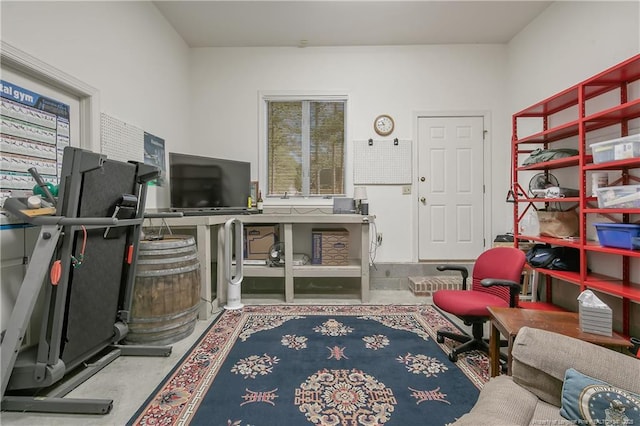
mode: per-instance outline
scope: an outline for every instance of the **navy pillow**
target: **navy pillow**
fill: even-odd
[[[640,425],[640,395],[615,387],[607,383],[585,375],[571,368],[566,371],[562,391],[562,403],[560,414],[565,418],[580,424],[627,425]]]

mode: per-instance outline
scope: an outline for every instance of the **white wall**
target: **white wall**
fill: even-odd
[[[560,1],[552,4],[510,42],[508,46],[508,64],[510,109],[515,112],[550,96],[600,72],[640,52],[640,2],[634,1],[617,2],[609,1],[594,2],[588,1]]]
[[[348,140],[373,137],[372,119],[380,113],[390,113],[396,120],[395,138],[415,139],[415,117],[419,111],[486,111],[491,113],[491,191],[492,217],[488,237],[511,230],[511,205],[503,201],[509,186],[510,114],[640,52],[640,14],[638,2],[555,2],[507,45],[479,45],[327,48],[189,49],[151,3],[146,2],[0,2],[2,40],[100,90],[101,111],[166,139],[167,150],[250,160],[254,166],[254,178],[258,178],[258,90],[333,90],[348,92],[350,99]],[[385,237],[376,260],[380,262],[409,262],[417,259],[412,247],[416,235],[414,198],[400,195],[399,187],[369,187],[371,213],[378,215],[378,229]],[[151,189],[148,206],[168,207],[168,189]],[[12,304],[8,300],[3,276],[2,299],[4,308]]]
[[[492,160],[495,213],[490,234],[511,230],[510,217],[504,198],[508,189],[509,125],[509,111],[506,107],[506,45],[441,45],[437,46],[287,48],[209,48],[193,49],[191,53],[191,75],[193,107],[191,119],[192,137],[199,145],[196,152],[252,162],[253,178],[258,179],[258,167],[264,173],[264,166],[259,164],[259,121],[258,112],[260,91],[341,91],[349,95],[347,152],[351,151],[351,141],[376,138],[371,124],[377,115],[387,113],[394,117],[396,125],[393,137],[415,141],[415,117],[418,112],[432,111],[465,112],[489,111],[494,121],[487,126],[494,130],[489,139],[494,156]],[[413,246],[417,230],[413,224],[417,206],[417,194],[415,186],[411,196],[402,195],[399,186],[368,186],[370,214],[375,214],[378,231],[384,234],[383,244],[378,250],[377,260],[381,262],[409,262],[418,259]],[[352,194],[352,161],[347,161],[345,172],[348,196]]]
[[[153,5],[149,2],[23,2],[1,1],[1,34],[2,40],[99,90],[102,112],[165,139],[169,150],[190,144],[188,118],[190,105],[188,65],[188,47]],[[168,190],[152,188],[149,192],[149,206],[168,205]],[[94,140],[89,146],[98,146]]]
[[[165,139],[168,151],[180,149],[190,141],[188,127],[189,100],[188,47],[150,2],[13,2],[1,1],[1,36],[3,41],[99,90],[101,111]],[[0,230],[3,247],[2,264],[19,265],[24,254],[23,239],[32,240],[23,230]],[[20,274],[4,274],[8,269],[3,268],[2,285],[2,329],[5,328],[21,279]],[[151,188],[147,205],[168,205],[168,190]],[[4,250],[6,244],[11,244],[17,260],[7,258],[11,250]],[[82,146],[99,147],[99,141],[92,141]]]
[[[509,185],[510,117],[513,112],[638,52],[638,2],[556,2],[508,45],[401,46],[392,47],[188,49],[150,2],[2,2],[2,39],[100,90],[102,111],[166,139],[168,151],[182,151],[251,161],[258,178],[258,90],[344,90],[350,97],[348,140],[373,137],[371,120],[380,113],[389,113],[397,120],[394,137],[415,139],[414,117],[420,111],[489,111],[491,115],[491,222],[487,237],[511,230],[511,205],[503,202]],[[408,262],[417,259],[412,247],[416,235],[414,198],[400,195],[399,188],[369,187],[370,211],[378,216],[378,230],[386,236],[376,259],[381,262]],[[168,207],[168,190],[150,190],[149,206]],[[50,29],[45,37],[32,28]]]
[[[491,217],[487,238],[512,230],[511,205],[504,202],[509,185],[511,114],[520,108],[552,94],[638,52],[638,4],[630,2],[557,2],[546,10],[507,46],[485,45],[307,48],[231,48],[191,49],[192,95],[194,103],[191,125],[195,152],[251,161],[254,179],[263,178],[264,165],[259,164],[258,92],[280,90],[344,91],[349,94],[349,141],[374,137],[371,127],[372,119],[380,113],[389,113],[396,119],[396,132],[391,136],[415,140],[414,117],[419,111],[489,111],[491,116],[489,141],[492,157],[484,166],[491,170],[490,187]],[[379,262],[409,262],[417,260],[414,243],[418,231],[415,187],[412,197],[402,196],[398,187],[369,186],[370,213],[377,215],[378,232],[383,232],[384,240],[376,255]],[[346,161],[347,193],[351,191],[352,162]]]

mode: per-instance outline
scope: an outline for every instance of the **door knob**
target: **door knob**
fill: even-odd
[[[420,178],[421,183],[422,182],[425,182],[426,180],[426,179],[424,176]]]
[[[420,200],[421,203],[426,204],[426,199],[425,197],[421,197]]]

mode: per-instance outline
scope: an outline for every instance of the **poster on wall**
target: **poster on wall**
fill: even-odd
[[[144,163],[156,166],[160,169],[160,176],[154,181],[149,182],[149,186],[163,186],[166,178],[165,151],[165,143],[163,139],[148,133],[144,131]]]
[[[36,182],[28,171],[33,166],[46,182],[58,185],[64,148],[70,145],[70,107],[66,104],[39,94],[4,80],[0,80],[0,207],[4,206],[4,200],[10,196],[22,196],[31,192]]]

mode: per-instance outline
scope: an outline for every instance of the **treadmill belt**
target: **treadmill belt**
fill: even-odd
[[[62,341],[61,358],[70,369],[86,358],[86,354],[95,353],[110,344],[114,333],[114,326],[119,308],[118,303],[123,281],[124,267],[127,239],[127,232],[116,238],[104,239],[104,228],[88,229],[84,258],[81,264],[72,270],[71,274],[65,325],[65,335]],[[84,173],[79,217],[111,217],[113,206],[125,193],[132,194],[135,188],[135,165],[106,160],[102,168]],[[80,230],[76,232],[74,255],[78,259],[83,243],[84,233]]]

